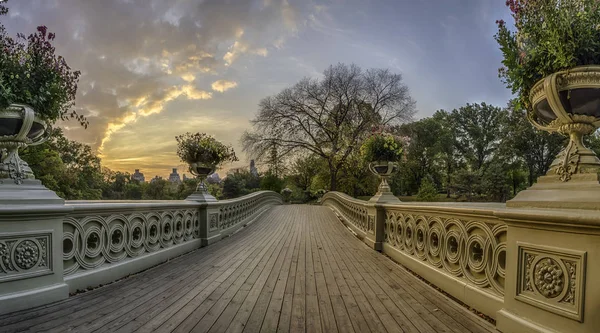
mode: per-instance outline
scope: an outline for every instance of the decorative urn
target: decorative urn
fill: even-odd
[[[567,208],[600,209],[600,187],[598,176],[600,169],[600,161],[594,152],[584,145],[583,137],[596,131],[600,125],[600,66],[582,66],[554,73],[537,82],[530,91],[530,99],[532,110],[528,114],[529,121],[538,129],[562,134],[569,137],[568,145],[560,152],[553,162],[546,176],[542,176],[530,189],[521,192],[512,200],[508,201],[507,205],[514,207]]]
[[[375,196],[370,199],[371,202],[387,203],[400,202],[400,200],[392,193],[387,179],[398,171],[399,167],[397,162],[385,161],[376,161],[372,162],[368,165],[370,171],[381,179],[381,182],[378,188],[378,191]]]
[[[31,107],[23,104],[12,104],[6,108],[0,110],[0,183],[4,179],[10,179],[17,184],[22,184],[25,179],[35,179],[33,172],[26,162],[19,157],[18,150],[26,147],[40,144],[47,140],[48,136],[46,135],[48,125],[37,116]]]
[[[208,192],[205,181],[208,176],[214,172],[215,172],[216,168],[215,166],[207,163],[199,162],[190,163],[190,173],[198,178],[198,185],[196,188],[196,193],[207,195],[211,195]]]

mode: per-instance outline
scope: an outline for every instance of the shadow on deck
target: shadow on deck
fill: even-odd
[[[257,222],[231,237],[115,283],[48,305],[0,316],[0,331],[105,332],[272,332],[276,331],[343,332],[494,332],[493,326],[433,289],[381,254],[372,250],[352,235],[329,208],[317,206],[286,205],[274,207]]]

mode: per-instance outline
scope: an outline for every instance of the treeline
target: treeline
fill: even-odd
[[[433,201],[480,201],[503,202],[513,197],[520,191],[532,185],[538,177],[547,173],[556,156],[565,145],[566,137],[537,130],[528,122],[526,112],[509,107],[502,108],[483,103],[469,104],[451,111],[440,110],[430,117],[393,127],[390,131],[407,139],[407,143],[399,172],[391,178],[392,191],[404,200]],[[299,157],[291,164],[289,181],[296,187],[293,195],[298,195],[308,189],[327,188],[330,175],[325,161],[313,155]],[[358,197],[367,197],[376,192],[378,181],[368,170],[356,151],[350,157],[339,172],[337,190]],[[587,145],[600,154],[600,137],[596,134],[587,139]]]
[[[393,127],[389,130],[407,140],[399,172],[391,178],[391,189],[403,200],[436,201],[506,201],[522,190],[533,184],[538,177],[546,173],[559,151],[564,147],[566,137],[536,130],[530,124],[524,111],[481,103],[468,105],[451,111],[440,110],[430,117]],[[197,182],[193,179],[174,184],[162,179],[152,182],[140,183],[132,179],[129,173],[110,170],[101,166],[101,161],[87,145],[66,139],[60,129],[55,129],[50,140],[41,145],[30,147],[21,152],[22,158],[27,161],[37,177],[49,188],[65,199],[76,200],[183,200],[194,191]],[[209,192],[219,199],[235,198],[259,190],[272,190],[279,192],[286,187],[292,189],[291,201],[306,202],[314,200],[326,189],[330,189],[332,176],[326,160],[314,154],[281,155],[275,145],[261,162],[264,173],[257,175],[244,170],[230,173],[221,182],[208,184]],[[336,180],[337,190],[353,196],[366,198],[376,192],[379,181],[368,169],[361,156],[359,150],[355,149],[337,171]],[[600,137],[596,134],[587,139],[586,144],[600,154]]]
[[[164,179],[157,179],[150,182],[140,182],[132,178],[130,173],[111,170],[101,165],[101,160],[93,151],[90,146],[65,138],[61,129],[54,129],[48,141],[40,145],[28,147],[22,151],[20,155],[31,167],[37,179],[40,179],[45,186],[54,191],[61,197],[68,200],[183,200],[196,190],[197,180],[193,179],[187,179],[179,183],[172,183]],[[207,183],[209,192],[218,199],[234,198],[260,190],[272,190],[280,192],[285,185],[285,179],[267,172],[263,175],[252,174],[248,171],[239,171],[228,175],[223,181],[215,181],[209,177]]]

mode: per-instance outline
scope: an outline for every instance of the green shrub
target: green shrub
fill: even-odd
[[[419,190],[417,194],[417,201],[432,202],[437,200],[438,191],[433,183],[429,178],[430,177],[425,177],[422,181]]]

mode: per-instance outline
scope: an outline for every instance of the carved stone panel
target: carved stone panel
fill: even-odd
[[[0,282],[12,280],[28,278],[52,273],[51,233],[36,233],[34,234],[0,234]]]
[[[518,242],[518,262],[516,299],[551,312],[582,322],[583,318],[583,313],[585,278],[586,252],[530,244]]]
[[[209,215],[209,230],[212,231],[218,230],[218,213],[213,213]]]
[[[374,215],[368,215],[368,230],[370,233],[374,233],[375,217]]]

